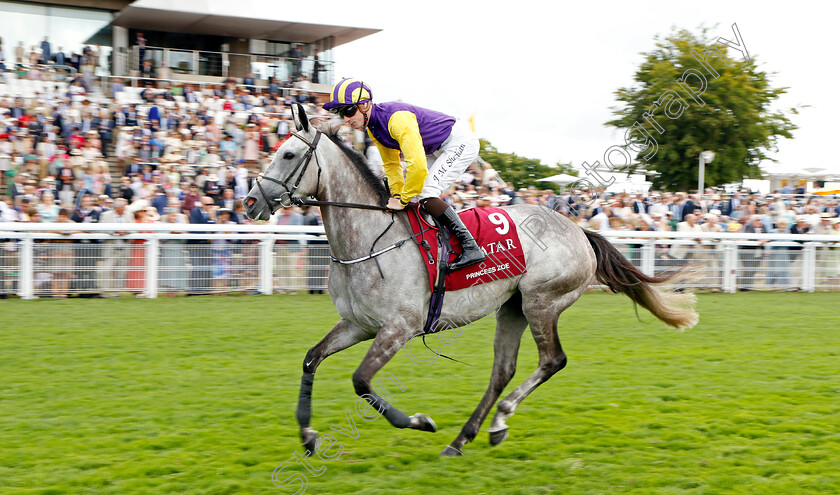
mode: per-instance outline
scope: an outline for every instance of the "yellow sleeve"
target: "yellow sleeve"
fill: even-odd
[[[388,130],[391,135],[399,144],[407,165],[405,182],[400,193],[400,200],[402,204],[406,205],[416,196],[422,192],[425,181],[428,174],[426,156],[419,128],[415,114],[408,111],[396,111],[389,120]],[[397,191],[393,186],[391,191]]]
[[[377,147],[383,162],[383,167],[387,178],[391,196],[399,197],[404,185],[403,169],[400,160],[400,151],[398,150],[385,147],[368,132],[368,134]]]

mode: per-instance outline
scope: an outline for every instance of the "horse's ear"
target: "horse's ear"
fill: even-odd
[[[297,130],[307,132],[309,129],[309,125],[310,123],[303,107],[300,103],[293,104],[291,109],[294,123]]]

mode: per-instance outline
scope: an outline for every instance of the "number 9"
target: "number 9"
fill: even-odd
[[[508,233],[509,229],[509,223],[507,219],[502,213],[495,212],[488,215],[488,219],[494,224],[500,226],[495,229],[500,235],[504,235]]]

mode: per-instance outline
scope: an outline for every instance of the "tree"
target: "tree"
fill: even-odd
[[[758,70],[755,57],[750,57],[735,25],[733,31],[744,49],[743,55],[729,49],[724,39],[711,40],[705,28],[698,37],[685,30],[677,31],[664,39],[656,38],[656,49],[644,54],[644,61],[635,75],[634,86],[619,89],[615,94],[625,106],[613,109],[616,118],[605,124],[625,129],[625,142],[619,151],[625,153],[625,163],[630,155],[636,162],[621,169],[631,173],[640,166],[659,173],[653,180],[653,187],[686,191],[697,186],[698,156],[704,149],[716,152],[715,161],[705,166],[705,184],[711,187],[750,178],[761,178],[759,163],[768,158],[767,151],[776,151],[779,137],[792,138],[792,131],[797,128],[782,111],[775,111],[770,107],[788,88],[772,88],[766,73]],[[611,158],[604,155],[609,168]]]
[[[488,140],[480,139],[480,147],[479,156],[496,170],[505,181],[513,183],[515,188],[534,186],[540,189],[551,189],[556,191],[560,188],[557,184],[549,182],[537,182],[538,179],[562,173],[578,176],[578,172],[570,164],[558,163],[554,166],[543,165],[540,160],[527,158],[511,153],[500,153]]]

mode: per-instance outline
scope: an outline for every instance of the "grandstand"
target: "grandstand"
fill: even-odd
[[[154,70],[166,62],[176,79],[219,84],[226,77],[244,78],[250,72],[266,84],[269,76],[284,80],[289,76],[297,78],[302,71],[311,74],[319,63],[318,84],[331,85],[333,78],[333,48],[380,31],[376,28],[306,22],[306,13],[293,8],[263,9],[257,4],[224,2],[219,0],[168,2],[157,0],[106,0],[95,2],[80,0],[47,0],[36,2],[3,1],[0,6],[8,31],[0,34],[10,55],[15,55],[15,43],[22,42],[25,50],[39,46],[46,35],[51,43],[51,60],[61,66],[85,46],[96,47],[101,57],[95,73],[122,77],[142,75],[143,61],[149,61]],[[56,61],[55,56],[61,47],[64,54]],[[9,56],[7,61],[18,62],[13,57]]]

